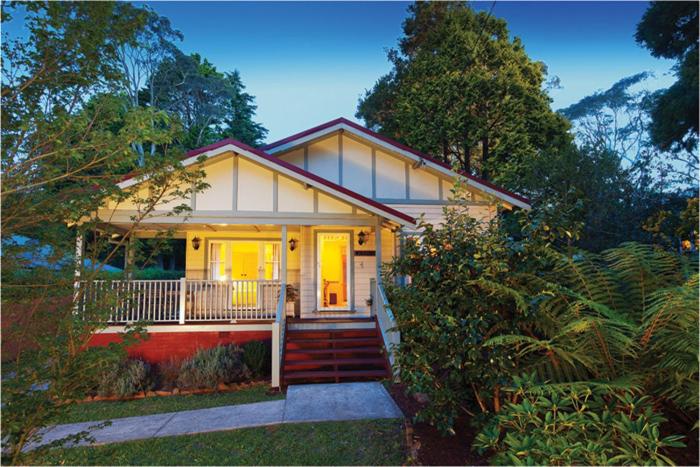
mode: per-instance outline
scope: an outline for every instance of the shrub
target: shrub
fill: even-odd
[[[152,376],[152,370],[150,365],[142,360],[134,359],[126,359],[126,360],[107,366],[101,375],[97,391],[100,396],[108,396],[115,395],[119,397],[128,397],[140,391],[147,391],[153,388],[154,384]]]
[[[243,358],[245,363],[255,376],[258,377],[269,375],[270,371],[271,357],[271,349],[268,343],[261,341],[252,341],[243,345]]]
[[[156,371],[158,383],[157,386],[161,389],[168,390],[173,388],[176,386],[180,371],[181,363],[173,358],[165,362],[162,362],[157,365]]]
[[[490,460],[491,465],[623,465],[674,464],[664,453],[663,449],[671,447],[683,447],[678,434],[661,438],[659,426],[666,420],[653,411],[649,396],[638,397],[627,391],[616,393],[603,388],[572,385],[565,389],[552,386],[543,386],[536,390],[529,388],[532,378],[515,378],[516,384],[526,384],[517,390],[513,396],[521,402],[507,404],[476,437],[472,446],[482,453],[491,449],[495,453]]]
[[[242,381],[250,377],[250,372],[243,360],[243,352],[241,348],[235,345],[226,345],[205,349],[201,349],[191,358],[183,361],[177,383],[180,388],[216,388],[217,384]]]

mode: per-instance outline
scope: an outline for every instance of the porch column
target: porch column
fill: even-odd
[[[288,241],[288,229],[287,225],[281,225],[281,265],[280,278],[282,286],[286,286],[287,282],[287,261],[288,253],[287,255]]]
[[[124,245],[125,250],[124,263],[124,270],[126,274],[127,279],[133,279],[133,269],[135,253],[135,238],[133,234],[129,236]]]
[[[382,234],[381,236],[382,228],[382,219],[379,217],[377,217],[375,227],[375,248],[376,270],[376,274],[377,284],[381,284],[382,252],[381,248],[382,244],[381,242]]]

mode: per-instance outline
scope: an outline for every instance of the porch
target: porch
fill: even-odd
[[[390,342],[384,336],[392,326],[386,316],[389,311],[376,280],[380,266],[394,255],[395,234],[377,221],[368,225],[205,225],[189,224],[179,225],[174,237],[185,241],[186,268],[185,277],[172,280],[138,280],[134,279],[77,281],[78,310],[90,316],[90,309],[100,309],[107,325],[97,341],[109,343],[129,324],[141,322],[152,339],[136,355],[156,355],[163,358],[182,358],[186,347],[189,352],[202,346],[244,342],[251,339],[271,340],[273,386],[284,384],[286,371],[290,379],[295,366],[304,370],[300,375],[314,381],[324,381],[322,374],[337,380],[345,376],[355,380],[367,371],[364,356],[354,353],[366,351],[367,344],[350,331],[335,331],[333,320],[344,319],[353,327],[363,327],[370,319],[377,331],[372,363],[385,358]],[[296,322],[315,322],[315,331],[303,336],[307,341],[303,349],[298,348],[287,357],[284,350],[289,346],[288,331],[299,334],[298,324],[287,325],[287,319],[293,317]],[[155,225],[131,233],[125,257],[129,262],[134,242],[158,234]],[[345,345],[356,339],[365,349],[344,349],[324,350],[327,344],[337,347],[336,339]],[[290,358],[305,359],[303,363],[290,363]],[[381,365],[381,375],[387,374],[388,365]],[[319,318],[328,322],[319,325]]]

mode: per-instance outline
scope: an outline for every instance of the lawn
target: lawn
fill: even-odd
[[[283,394],[268,395],[269,384],[260,384],[233,392],[193,395],[187,395],[155,397],[126,401],[97,401],[77,404],[69,408],[68,412],[61,416],[55,423],[68,423],[103,420],[160,413],[180,411],[274,400],[284,398]]]
[[[405,463],[403,424],[398,420],[367,420],[357,421],[291,424],[194,435],[151,439],[100,446],[53,450],[22,459],[22,463],[38,465],[250,465],[400,465]]]

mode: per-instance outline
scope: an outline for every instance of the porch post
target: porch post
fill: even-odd
[[[281,228],[281,265],[280,278],[283,288],[287,283],[287,259],[288,255],[287,252],[288,244],[287,246],[288,238],[288,229],[287,225],[282,225]]]
[[[381,284],[382,253],[381,249],[382,243],[381,244],[382,220],[380,217],[377,217],[375,227],[375,247],[376,269],[376,276],[377,284]]]

